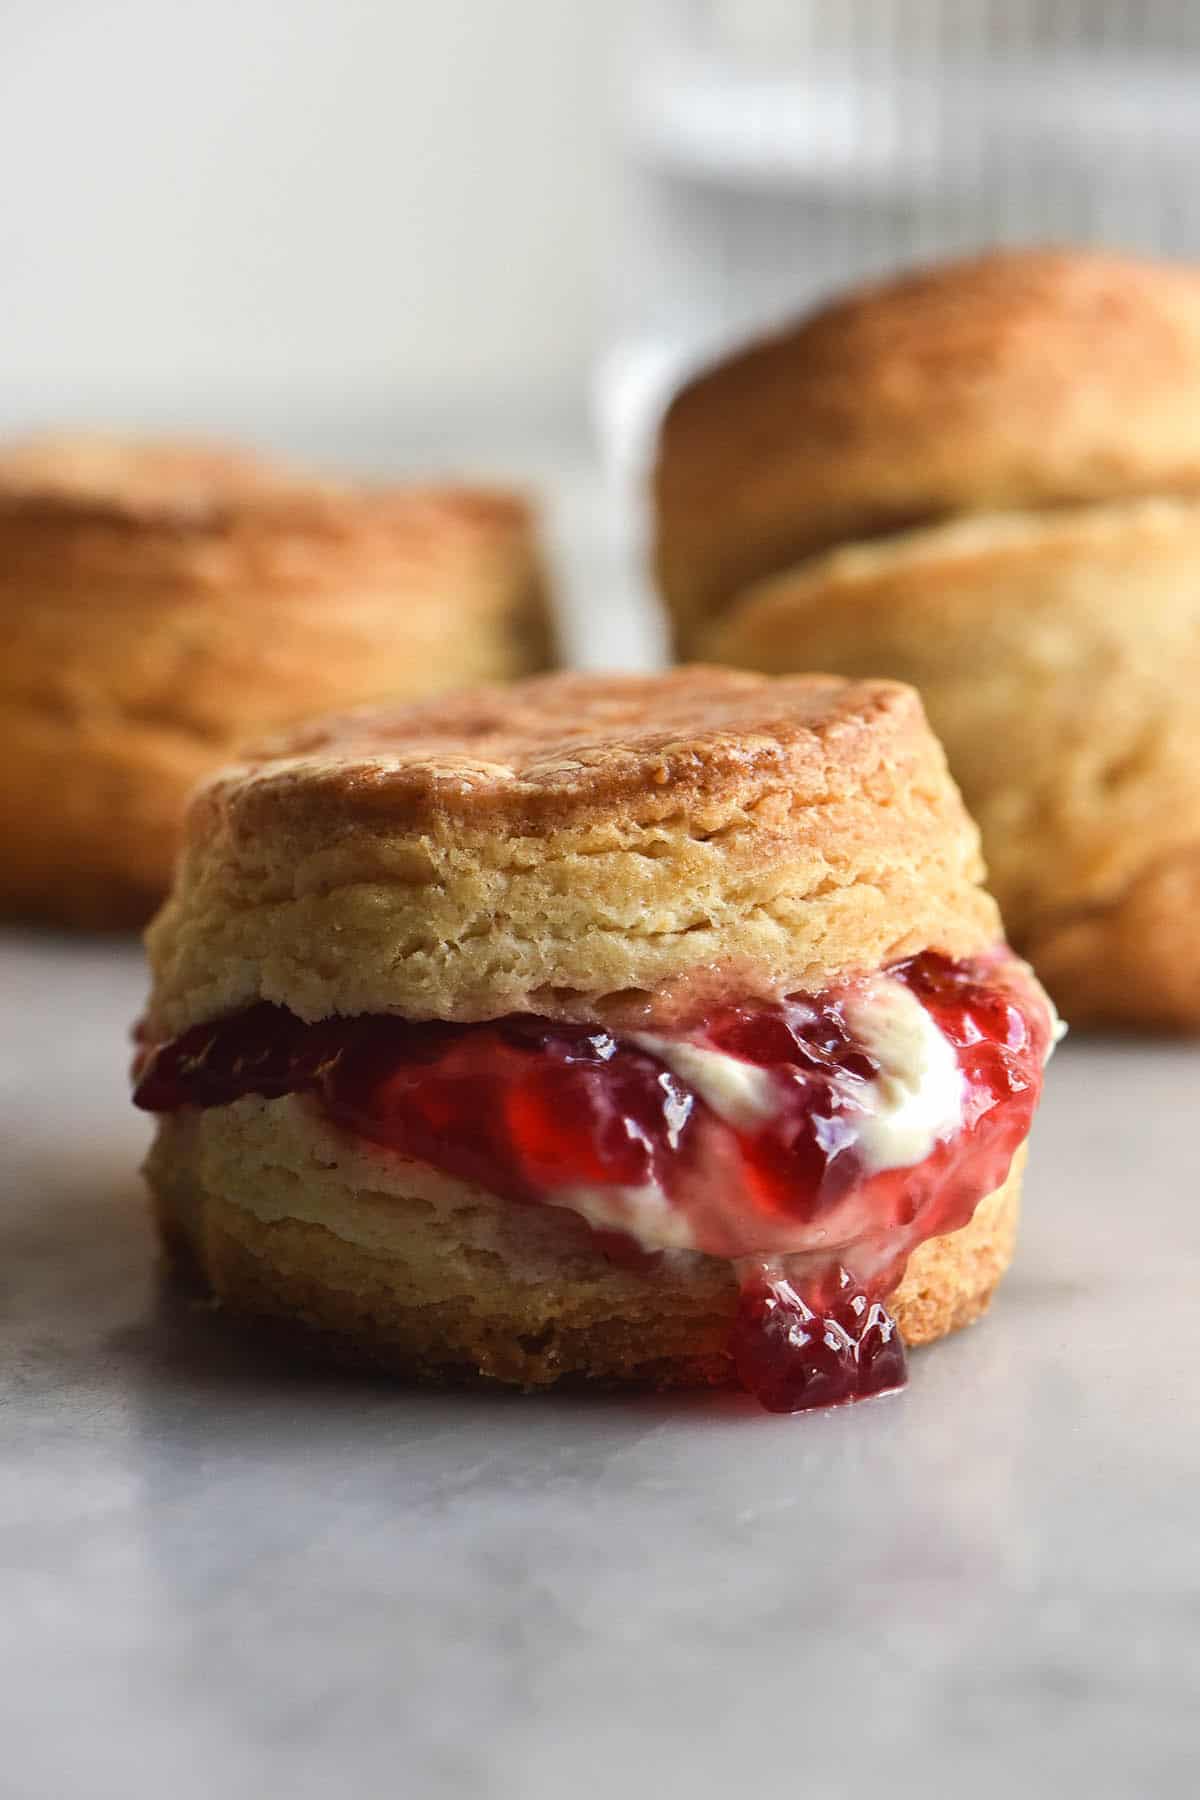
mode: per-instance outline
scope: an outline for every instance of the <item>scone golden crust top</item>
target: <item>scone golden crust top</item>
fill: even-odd
[[[779,681],[698,667],[655,677],[554,676],[304,727],[214,778],[193,801],[176,889],[147,937],[154,971],[152,1027],[171,1033],[265,998],[307,1019],[372,1010],[466,1022],[521,1011],[585,1018],[626,1008],[649,1016],[716,981],[760,996],[805,989],[928,947],[959,957],[990,947],[1000,936],[994,905],[981,888],[977,839],[914,693],[899,684],[799,676]]]
[[[680,816],[692,805],[711,806],[723,821],[772,790],[787,790],[799,804],[819,802],[893,755],[928,749],[928,734],[912,696],[893,682],[853,682],[817,674],[775,680],[716,668],[694,668],[648,677],[561,675],[500,688],[484,688],[393,709],[371,708],[299,727],[249,751],[246,767],[213,780],[207,797],[253,830],[270,810],[300,816],[313,811],[323,833],[331,813],[431,832],[451,818],[465,824],[491,819],[505,831],[537,832],[614,817],[633,826]],[[206,825],[204,805],[195,808],[192,832]]]
[[[516,492],[454,483],[350,486],[326,480],[264,457],[224,446],[73,435],[39,437],[0,450],[0,527],[10,554],[36,559],[40,550],[94,578],[115,574],[114,558],[129,558],[123,574],[134,587],[148,578],[174,576],[184,589],[218,589],[234,578],[302,590],[325,577],[324,558],[334,557],[343,580],[354,572],[344,565],[348,555],[360,554],[365,571],[378,556],[404,557],[416,572],[422,559],[430,559],[432,577],[452,554],[508,547],[530,527],[530,507]]]
[[[695,627],[745,583],[838,542],[869,537],[965,512],[1044,507],[1146,494],[1200,492],[1200,274],[1190,269],[1089,251],[1044,250],[998,253],[922,271],[854,292],[702,374],[679,392],[664,421],[655,476],[658,572],[684,651],[695,653]]]

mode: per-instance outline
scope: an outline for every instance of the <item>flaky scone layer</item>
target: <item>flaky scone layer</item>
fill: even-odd
[[[302,1099],[252,1100],[162,1119],[146,1170],[169,1251],[233,1310],[309,1328],[337,1353],[406,1374],[451,1378],[475,1373],[532,1388],[573,1376],[661,1385],[732,1384],[734,1377],[728,1346],[738,1293],[731,1265],[694,1252],[672,1251],[643,1272],[614,1264],[599,1252],[582,1221],[563,1209],[510,1204],[396,1155],[347,1140]],[[918,1248],[889,1306],[908,1344],[926,1344],[980,1315],[1013,1254],[1023,1152],[1004,1185],[981,1203],[968,1227]]]
[[[1200,502],[1149,500],[1039,514],[968,519],[814,558],[742,595],[717,621],[705,642],[714,658],[773,673],[820,663],[854,677],[882,673],[917,685],[982,834],[989,875],[1013,943],[1032,960],[1071,1021],[1187,1026],[1200,1024],[1200,588]]]
[[[143,919],[167,887],[187,794],[196,780],[226,760],[241,737],[327,707],[525,673],[549,660],[546,613],[529,513],[515,497],[467,489],[341,490],[232,453],[170,445],[137,446],[74,440],[40,443],[0,456],[0,908],[80,924],[124,924]]]
[[[682,655],[701,655],[704,624],[750,582],[836,544],[969,513],[1034,509],[1147,495],[1200,493],[1200,271],[1085,250],[1015,250],[924,269],[859,289],[701,374],[678,393],[663,423],[655,475],[656,562]]]
[[[895,684],[808,676],[775,682],[729,671],[690,669],[656,677],[550,677],[395,710],[351,716],[297,732],[212,781],[193,802],[176,890],[147,936],[154,976],[150,1029],[168,1035],[261,998],[283,1003],[304,1019],[372,1011],[464,1021],[524,1010],[590,1018],[606,1006],[666,1009],[712,985],[747,996],[811,989],[928,946],[958,957],[989,948],[1000,935],[994,904],[981,888],[977,839],[914,693]]]

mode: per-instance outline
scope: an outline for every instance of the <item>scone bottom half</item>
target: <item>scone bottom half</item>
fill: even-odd
[[[697,667],[654,677],[547,677],[422,705],[323,722],[265,746],[198,794],[175,892],[148,936],[155,981],[135,1060],[135,1103],[159,1117],[147,1171],[166,1245],[232,1309],[304,1327],[340,1356],[423,1378],[483,1377],[532,1388],[570,1379],[665,1386],[743,1386],[776,1413],[833,1405],[902,1387],[906,1344],[927,1343],[982,1313],[1011,1255],[1025,1142],[1056,1032],[1054,1012],[1027,967],[1008,951],[981,883],[976,838],[913,692],[897,684],[803,676],[778,681]]]

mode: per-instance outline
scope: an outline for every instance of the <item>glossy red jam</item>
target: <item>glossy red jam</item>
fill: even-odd
[[[904,1385],[903,1347],[884,1305],[916,1244],[966,1224],[979,1200],[1000,1185],[1030,1126],[1053,1029],[1048,1006],[1022,965],[1005,955],[958,964],[928,952],[887,971],[922,1003],[952,1047],[962,1079],[959,1123],[915,1166],[872,1168],[859,1137],[881,1067],[846,1018],[849,988],[772,1004],[725,1006],[688,1028],[685,1038],[769,1072],[773,1099],[770,1115],[732,1123],[648,1049],[608,1030],[522,1015],[466,1027],[372,1015],[305,1024],[283,1008],[263,1003],[139,1053],[134,1102],[152,1112],[223,1105],[243,1096],[310,1093],[340,1128],[518,1202],[566,1205],[583,1189],[607,1207],[600,1235],[607,1255],[656,1254],[636,1228],[639,1191],[654,1190],[676,1226],[665,1240],[734,1261],[743,1293],[731,1349],[741,1380],[770,1410],[792,1411],[864,1397]]]

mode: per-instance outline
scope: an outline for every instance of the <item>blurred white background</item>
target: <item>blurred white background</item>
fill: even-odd
[[[592,421],[610,469],[629,471],[665,383],[688,361],[864,272],[996,239],[1083,238],[1200,256],[1200,4],[1192,0],[391,0],[0,0],[0,429],[63,421],[235,433],[365,467],[480,459],[585,448]]]
[[[0,423],[6,429],[60,419],[249,432],[272,441],[360,446],[364,458],[502,428],[557,435],[582,428],[588,370],[601,341],[616,164],[612,60],[622,36],[622,6],[562,0],[127,0],[4,0],[0,7]]]

